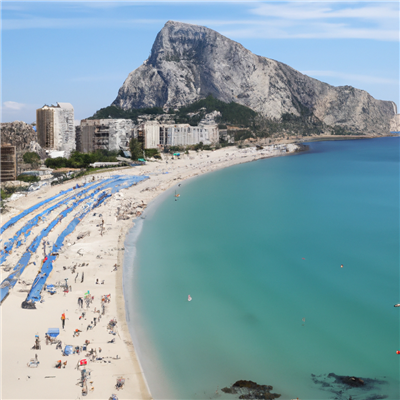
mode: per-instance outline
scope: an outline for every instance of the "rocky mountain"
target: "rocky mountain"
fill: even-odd
[[[0,123],[1,137],[1,141],[2,145],[7,143],[11,145],[16,146],[16,151],[30,151],[30,145],[31,141],[37,142],[37,134],[31,125],[21,121],[16,121],[9,123]]]
[[[33,151],[38,153],[41,158],[43,158],[47,155],[37,142],[37,134],[31,125],[21,121],[16,121],[9,123],[0,123],[1,137],[1,145],[9,144],[16,147],[17,161],[19,169],[19,172],[33,168],[30,164],[25,164],[22,157],[24,153]]]
[[[335,87],[305,75],[283,63],[254,54],[238,43],[227,38],[217,32],[205,27],[172,21],[168,21],[158,34],[152,48],[150,56],[141,66],[129,74],[112,105],[125,110],[146,107],[180,107],[194,102],[211,94],[218,99],[228,103],[233,101],[251,108],[267,118],[278,120],[287,115],[298,116],[310,116],[328,126],[336,126],[355,133],[377,135],[389,133],[389,121],[397,112],[395,102],[376,100],[366,92],[349,86]]]
[[[397,114],[391,119],[390,124],[390,132],[395,133],[396,133],[400,132],[400,114]]]

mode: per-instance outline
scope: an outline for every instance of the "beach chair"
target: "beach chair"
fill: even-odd
[[[71,345],[66,345],[64,349],[63,354],[64,356],[68,356],[72,354],[73,354],[73,346]]]
[[[56,289],[54,285],[50,284],[51,285],[47,285],[46,290],[48,292],[52,295],[56,293]]]

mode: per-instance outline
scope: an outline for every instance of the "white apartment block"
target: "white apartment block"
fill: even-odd
[[[218,127],[216,124],[192,126],[188,124],[161,124],[157,121],[148,121],[139,125],[137,137],[144,143],[144,148],[156,148],[164,146],[188,146],[197,144],[201,142],[205,145],[217,144],[219,141],[219,134]]]
[[[158,148],[160,143],[160,125],[158,121],[148,121],[142,124],[141,125],[142,129],[139,129],[139,138],[143,140],[145,149]]]

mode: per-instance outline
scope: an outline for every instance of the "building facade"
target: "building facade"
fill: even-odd
[[[137,137],[144,145],[145,149],[162,147],[167,146],[188,146],[198,144],[201,142],[206,145],[214,145],[219,143],[219,135],[218,126],[215,124],[192,126],[188,124],[175,124],[169,123],[165,124],[161,124],[157,121],[148,121],[138,125],[137,131]]]
[[[80,126],[76,127],[76,142],[77,150],[84,153],[91,152],[102,149],[112,151],[127,150],[129,147],[129,142],[134,134],[134,128],[135,126],[132,120],[126,119],[105,119],[91,120],[87,119],[81,121]]]
[[[41,147],[47,150],[51,150],[64,151],[67,158],[71,152],[76,149],[75,139],[74,116],[74,111],[73,106],[69,103],[57,103],[57,106],[49,106],[45,105],[41,108],[36,110],[36,124],[38,137],[38,141]]]
[[[17,169],[16,150],[16,146],[6,145],[2,145],[0,149],[1,153],[0,155],[1,163],[0,161],[1,177],[1,182],[10,181],[15,181],[17,176]]]
[[[147,121],[139,124],[136,128],[135,137],[137,137],[139,141],[143,144],[143,148],[145,149],[158,148],[160,143],[160,123],[157,121]]]

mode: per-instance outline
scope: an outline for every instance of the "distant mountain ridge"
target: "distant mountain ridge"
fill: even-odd
[[[283,63],[253,54],[241,45],[206,27],[172,21],[168,21],[158,34],[152,47],[150,57],[138,68],[130,73],[112,104],[124,110],[148,107],[181,107],[192,103],[211,94],[216,98],[228,103],[232,101],[246,106],[268,118],[278,120],[289,116],[298,117],[306,115],[328,126],[339,127],[354,133],[376,135],[388,134],[390,120],[397,112],[395,102],[376,100],[365,91],[348,86],[335,87],[307,76]]]

